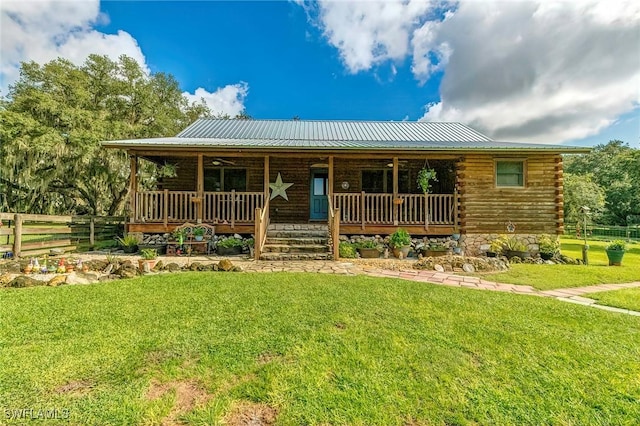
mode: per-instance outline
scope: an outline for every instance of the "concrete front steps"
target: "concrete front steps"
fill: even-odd
[[[267,234],[266,241],[259,259],[272,261],[277,260],[330,260],[331,256],[329,244],[328,226],[323,224],[270,224],[267,230]]]

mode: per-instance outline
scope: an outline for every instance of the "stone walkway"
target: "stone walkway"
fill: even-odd
[[[350,261],[258,261],[239,257],[230,259],[236,265],[246,272],[301,272],[348,275],[364,275],[376,277],[394,278],[440,285],[510,293],[543,297],[553,297],[559,300],[614,312],[622,313],[635,316],[640,316],[640,312],[607,306],[598,304],[596,300],[584,297],[590,293],[630,288],[640,287],[640,281],[618,284],[606,284],[583,287],[569,288],[541,291],[530,286],[501,283],[476,277],[458,275],[454,273],[412,269],[413,260],[380,259],[373,261],[354,260]],[[218,262],[223,257],[211,256],[179,257],[169,257],[161,256],[160,258],[165,264],[174,262],[182,265],[195,262],[204,263]],[[131,256],[132,260],[137,260],[137,256]],[[105,256],[89,256],[99,258]]]
[[[348,275],[365,275],[377,277],[394,278],[440,285],[536,296],[543,297],[553,297],[559,300],[614,312],[622,313],[635,316],[640,316],[640,312],[597,304],[597,300],[583,297],[590,293],[630,288],[640,287],[640,281],[631,283],[595,285],[585,287],[569,288],[541,291],[530,286],[501,283],[476,277],[456,275],[452,273],[423,270],[416,270],[411,268],[412,261],[378,262],[371,263],[367,262],[301,261],[284,262],[280,261],[269,262],[242,261],[237,263],[244,271],[257,272],[278,272],[282,271],[295,272],[329,273]]]

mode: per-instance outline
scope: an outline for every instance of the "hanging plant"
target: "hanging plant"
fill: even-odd
[[[172,178],[177,177],[177,166],[174,164],[167,163],[165,162],[163,166],[157,165],[157,173],[158,177],[163,177]]]
[[[418,173],[417,180],[418,187],[425,193],[430,193],[431,187],[431,181],[438,181],[435,169],[431,168],[425,168],[427,167],[421,169]]]

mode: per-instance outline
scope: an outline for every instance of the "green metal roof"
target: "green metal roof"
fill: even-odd
[[[237,120],[199,119],[175,137],[109,141],[103,142],[103,146],[117,148],[177,149],[181,148],[226,149],[236,148],[249,149],[306,150],[417,150],[543,150],[559,152],[589,152],[586,148],[529,143],[504,142],[494,141],[486,136],[460,123],[437,122],[323,121],[295,120]]]

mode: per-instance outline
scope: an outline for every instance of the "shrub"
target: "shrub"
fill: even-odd
[[[133,247],[138,245],[138,240],[135,236],[131,235],[126,235],[128,236],[121,237],[117,237],[116,239],[121,246],[126,247]]]
[[[140,253],[141,257],[146,260],[152,260],[157,258],[157,250],[155,249],[144,249],[140,251]]]
[[[552,255],[556,254],[559,250],[560,246],[558,239],[551,236],[547,234],[543,234],[538,238],[539,252],[545,254]]]
[[[238,247],[242,247],[244,242],[240,239],[235,238],[231,237],[218,242],[217,247],[227,248]]]
[[[626,242],[622,240],[616,240],[606,245],[606,250],[609,250],[622,251],[626,250]]]
[[[402,228],[398,228],[390,237],[389,242],[389,246],[392,248],[399,248],[409,246],[411,245],[411,238],[408,232]]]
[[[342,258],[355,258],[356,256],[356,249],[353,244],[344,241],[339,243],[339,256]]]

